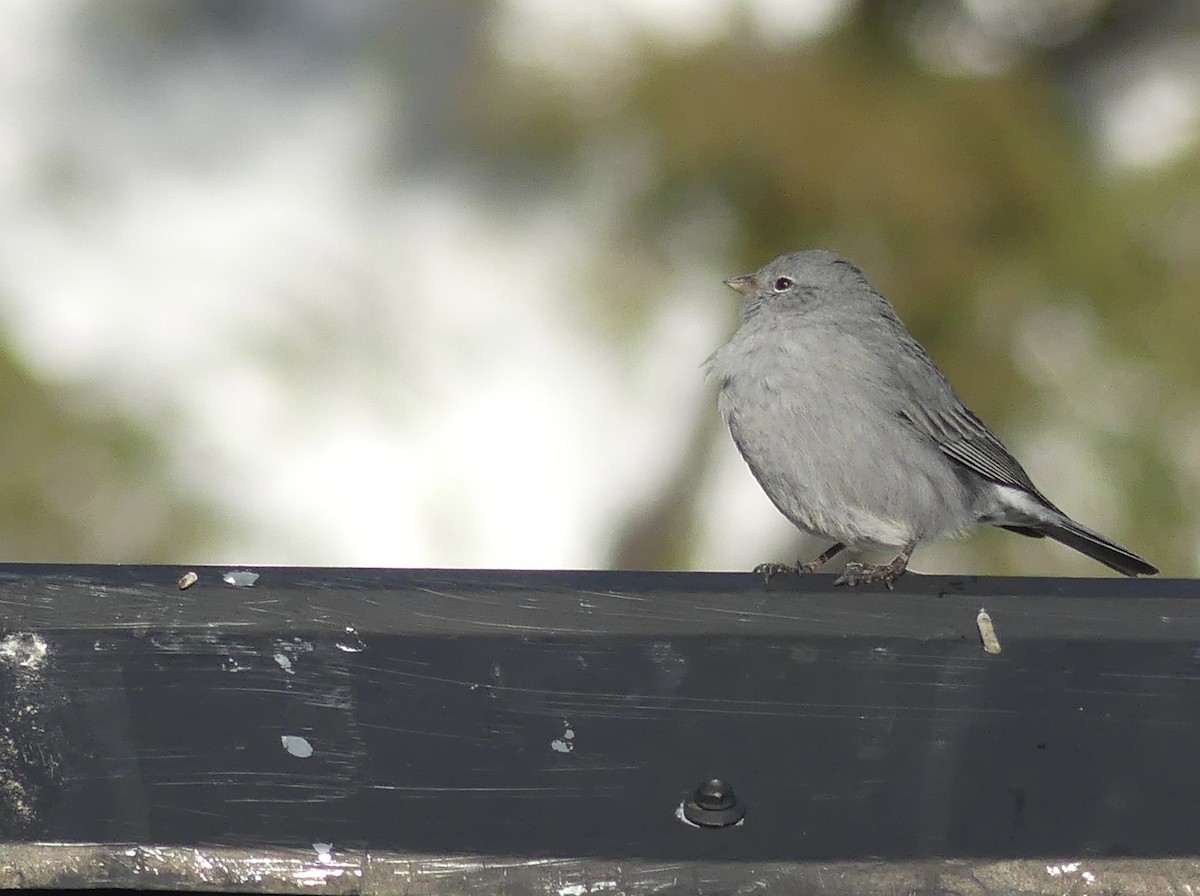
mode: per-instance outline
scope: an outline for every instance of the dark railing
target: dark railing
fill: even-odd
[[[330,893],[729,893],[925,893],[1200,892],[1200,583],[1180,580],[1020,579],[904,576],[894,590],[834,588],[829,576],[761,578],[746,574],[5,565],[0,577],[0,886],[171,888]],[[715,778],[699,796],[737,811],[683,812],[700,785]],[[744,819],[726,827],[697,827],[684,816],[726,820]]]

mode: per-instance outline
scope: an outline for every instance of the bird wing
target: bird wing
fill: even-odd
[[[901,416],[923,433],[934,440],[943,453],[976,474],[992,482],[1024,491],[1053,507],[1038,490],[1019,463],[980,419],[960,402],[947,402],[944,409],[935,409],[924,403],[912,402],[901,410]]]
[[[1054,510],[1059,510],[1040,493],[1020,464],[981,420],[966,407],[924,349],[907,331],[888,305],[883,316],[891,326],[895,337],[902,345],[899,362],[892,368],[893,388],[903,397],[895,408],[900,416],[925,436],[933,440],[944,454],[975,474],[989,481],[1026,492]]]

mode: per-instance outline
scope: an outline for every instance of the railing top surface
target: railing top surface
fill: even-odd
[[[905,575],[891,591],[880,585],[849,589],[833,584],[834,576],[779,576],[767,584],[751,573],[323,568],[243,566],[215,567],[0,564],[0,622],[7,627],[87,628],[198,627],[269,631],[300,627],[314,631],[351,627],[397,634],[547,635],[660,634],[881,635],[927,638],[974,625],[978,610],[985,608],[1009,636],[1040,638],[1118,637],[1140,641],[1200,639],[1200,581],[1180,579],[966,577]],[[183,591],[178,584],[191,571],[197,580]]]

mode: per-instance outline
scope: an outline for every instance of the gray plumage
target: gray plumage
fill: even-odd
[[[831,252],[816,250],[783,255],[755,273],[725,281],[746,297],[742,324],[730,340],[710,357],[705,368],[718,387],[718,406],[737,446],[762,488],[780,511],[801,530],[837,542],[818,559],[794,567],[769,564],[759,568],[769,577],[782,570],[809,572],[845,548],[890,547],[899,552],[890,563],[872,568],[850,563],[839,582],[893,581],[903,572],[914,547],[922,542],[963,533],[975,525],[996,525],[1030,536],[1052,538],[1128,576],[1159,571],[1135,554],[1070,519],[1042,495],[997,437],[966,407],[887,302],[849,261]]]

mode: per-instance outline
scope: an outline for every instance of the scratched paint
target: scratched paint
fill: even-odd
[[[338,868],[310,867],[297,872],[295,876],[296,882],[304,886],[317,887],[326,885],[331,878],[336,879],[346,873],[346,869]]]
[[[366,645],[358,635],[354,627],[346,625],[343,635],[338,638],[336,642],[337,649],[347,653],[358,653],[365,649]]]
[[[563,732],[561,736],[551,740],[550,745],[552,750],[561,753],[572,753],[575,747],[574,743],[575,733],[569,722],[563,719]]]
[[[293,655],[312,652],[315,649],[312,643],[299,637],[295,637],[290,639],[277,639],[274,643],[275,648],[280,651]]]
[[[0,827],[10,835],[28,830],[38,822],[40,803],[48,785],[57,785],[60,779],[62,758],[58,747],[65,737],[57,721],[57,710],[64,704],[51,672],[51,650],[46,640],[38,632],[10,632],[0,642],[0,668],[7,667],[8,673],[0,677],[0,695],[3,699],[3,724],[0,728]]]
[[[617,881],[594,881],[589,884],[579,883],[562,885],[558,890],[558,896],[585,896],[585,894],[593,894],[617,889]]]
[[[283,747],[288,753],[299,758],[310,758],[313,754],[314,750],[311,744],[306,738],[296,735],[282,735],[280,739]]]
[[[335,857],[332,864],[314,860],[312,851],[261,845],[242,849],[216,846],[128,847],[113,844],[29,843],[6,858],[4,884],[47,890],[84,885],[119,889],[241,892],[393,893],[414,891],[411,881],[433,882],[421,891],[478,894],[537,892],[565,896],[625,893],[697,892],[716,893],[802,893],[1018,892],[1036,896],[1059,896],[1063,893],[1173,893],[1197,896],[1194,862],[1185,858],[1141,860],[1095,859],[1075,876],[1047,875],[1045,860],[954,859],[907,861],[869,859],[812,863],[781,863],[766,872],[757,862],[711,861],[700,884],[690,863],[664,859],[552,859],[518,856],[486,857],[415,856],[381,850],[348,851]],[[711,831],[695,839],[712,842]]]
[[[242,570],[232,570],[223,574],[222,578],[224,582],[235,587],[252,587],[260,576],[252,571]]]
[[[310,653],[315,649],[312,643],[298,637],[289,639],[277,639],[273,645],[274,650],[272,657],[275,663],[289,675],[294,675],[296,671],[295,667],[296,661],[300,655]]]
[[[45,663],[48,652],[47,644],[41,636],[32,632],[15,632],[4,637],[0,642],[0,662],[27,672],[37,672]]]
[[[72,846],[65,849],[56,844],[39,863],[47,867],[72,869],[64,872],[69,878],[76,867],[105,868],[104,874],[117,873],[127,889],[144,889],[151,880],[156,888],[184,890],[234,890],[240,892],[303,892],[299,888],[338,893],[363,891],[361,884],[329,888],[339,877],[363,879],[363,855],[334,859],[331,853],[318,854],[315,865],[311,856],[288,850],[271,849],[239,850],[216,847],[209,848],[141,846],[113,851],[112,847]],[[103,876],[92,879],[107,881]]]
[[[651,646],[650,657],[657,669],[657,676],[660,687],[667,692],[673,692],[679,689],[687,677],[687,664],[686,657],[679,652],[671,641],[657,641]]]

